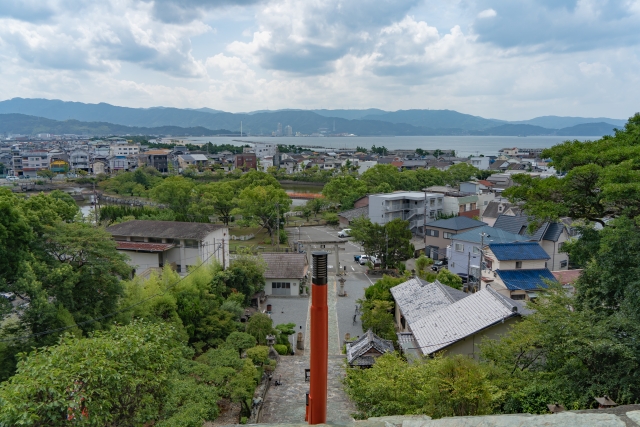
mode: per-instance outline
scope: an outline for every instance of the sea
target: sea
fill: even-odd
[[[390,150],[402,149],[447,150],[455,150],[457,156],[482,155],[497,155],[499,150],[503,148],[547,148],[569,140],[585,141],[590,140],[598,140],[602,136],[529,136],[525,137],[509,136],[386,136],[374,137],[366,136],[338,137],[281,137],[255,136],[215,137],[172,137],[193,144],[205,144],[209,142],[219,145],[223,144],[242,145],[253,142],[262,142],[301,146],[312,148],[323,148],[329,151],[339,149],[354,149],[358,146],[369,149],[373,146],[379,147],[383,146]]]

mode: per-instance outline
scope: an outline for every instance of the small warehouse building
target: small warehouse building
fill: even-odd
[[[307,281],[309,264],[305,253],[262,253],[262,257],[266,264],[266,270],[264,274],[265,280],[265,295],[270,296],[299,296],[302,292],[301,290]]]

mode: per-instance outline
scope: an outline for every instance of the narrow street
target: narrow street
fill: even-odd
[[[369,278],[365,273],[366,268],[354,262],[353,255],[362,253],[358,246],[345,239],[345,251],[341,251],[339,256],[340,266],[347,266],[345,278],[346,297],[338,297],[339,284],[336,275],[339,266],[336,267],[334,253],[329,255],[328,305],[329,311],[329,338],[328,423],[344,423],[350,421],[355,408],[342,389],[342,381],[344,374],[345,358],[342,354],[342,342],[347,332],[353,337],[361,335],[363,331],[359,314],[355,319],[357,300],[364,297],[364,290],[378,279]],[[281,386],[271,387],[265,398],[262,414],[259,421],[263,423],[287,423],[304,422],[305,406],[305,394],[308,390],[309,384],[304,381],[304,369],[309,366],[308,354],[309,344],[309,318],[311,298],[281,297],[270,297],[267,303],[272,305],[272,318],[275,324],[294,322],[297,332],[303,331],[305,339],[305,351],[299,352],[294,356],[282,357],[273,377],[283,382]],[[319,226],[287,229],[291,241],[300,239],[313,241],[344,240],[337,237],[338,230]],[[312,247],[305,250],[317,251],[324,250],[318,247]]]

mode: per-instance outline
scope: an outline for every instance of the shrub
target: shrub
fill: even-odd
[[[247,357],[251,359],[255,365],[262,365],[269,362],[268,355],[269,351],[268,347],[264,346],[254,346],[256,347],[250,348],[246,351]]]
[[[276,344],[275,346],[274,344],[274,349],[281,355],[288,355],[289,353],[288,347],[286,345],[280,344]]]

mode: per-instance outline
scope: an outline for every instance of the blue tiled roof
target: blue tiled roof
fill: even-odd
[[[520,270],[496,270],[495,272],[504,283],[509,290],[532,290],[544,288],[548,288],[542,279],[557,281],[553,275],[547,268],[544,269]]]
[[[485,245],[493,242],[497,243],[516,242],[528,240],[526,237],[515,234],[499,229],[488,226],[483,226],[452,236],[452,240],[476,243],[480,244],[482,239],[481,234],[485,233],[484,242]]]
[[[499,261],[505,261],[538,260],[546,260],[551,258],[537,242],[517,242],[515,243],[490,243],[489,247]]]

